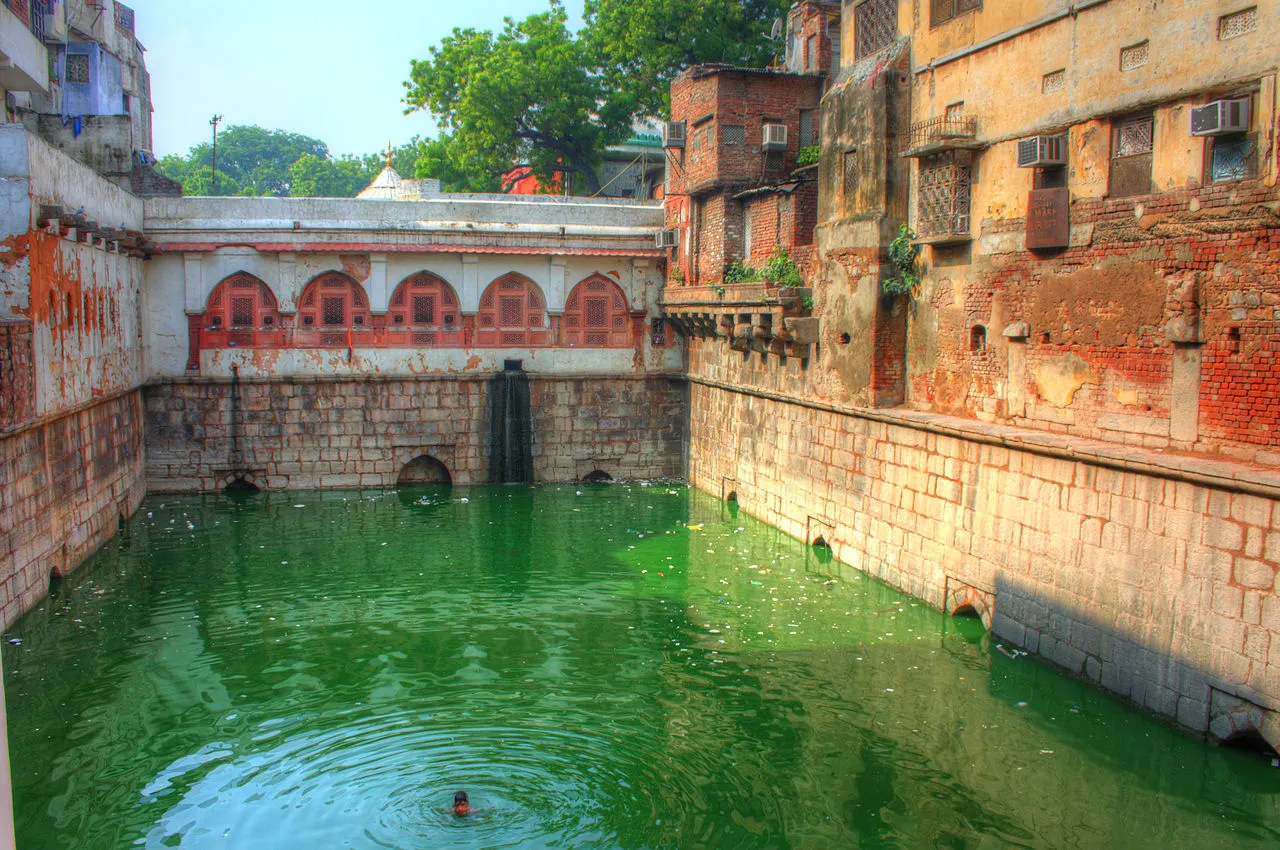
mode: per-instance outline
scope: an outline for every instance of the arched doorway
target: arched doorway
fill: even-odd
[[[411,486],[448,485],[452,483],[452,477],[446,466],[439,460],[429,455],[424,454],[414,458],[402,468],[397,480],[397,486]]]

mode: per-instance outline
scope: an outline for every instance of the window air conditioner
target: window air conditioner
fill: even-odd
[[[785,150],[787,146],[788,134],[788,129],[786,125],[776,124],[765,124],[763,127],[763,143],[762,148],[767,151],[774,150]]]
[[[1246,97],[1218,100],[1190,110],[1191,136],[1207,136],[1247,132],[1250,122],[1250,99]]]
[[[673,121],[665,123],[665,147],[677,148],[681,148],[685,147],[686,135],[686,126],[684,121]]]
[[[1017,166],[1022,168],[1061,166],[1066,164],[1066,135],[1042,135],[1019,140],[1017,150]]]
[[[656,247],[661,248],[674,248],[678,246],[679,239],[678,236],[678,230],[672,229],[668,229],[659,231],[656,236]]]

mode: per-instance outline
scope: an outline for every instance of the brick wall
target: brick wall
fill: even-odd
[[[154,491],[215,491],[239,476],[267,489],[295,489],[394,486],[403,467],[418,455],[430,455],[445,465],[457,485],[485,483],[489,472],[489,376],[449,377],[416,379],[306,380],[248,380],[237,383],[234,411],[232,382],[212,379],[171,380],[145,387],[148,485]],[[531,403],[534,426],[534,476],[537,481],[572,481],[598,469],[619,480],[682,475],[686,412],[683,381],[649,377],[568,378],[531,376]]]
[[[31,418],[35,410],[35,376],[31,328],[27,323],[0,323],[0,429],[11,428]]]
[[[1022,218],[986,219],[978,246],[987,255],[982,263],[949,263],[947,250],[934,249],[924,297],[935,322],[917,322],[910,359],[910,399],[917,407],[1139,445],[1222,453],[1250,460],[1265,460],[1280,421],[1280,245],[1280,218],[1269,208],[1276,191],[1255,179],[1126,199],[1076,200],[1072,206],[1073,245],[1061,251],[1035,254],[1020,247],[1026,223]],[[1179,345],[1197,346],[1203,357],[1199,394],[1199,438],[1176,441],[1169,424],[1174,401],[1173,362]],[[989,350],[974,355],[968,343],[974,326],[986,328]],[[1029,337],[1010,344],[1001,333],[1016,322],[1028,323]],[[1024,345],[1025,370],[1011,371],[1008,346]],[[1191,340],[1170,337],[1170,324],[1191,328]],[[1014,396],[1025,398],[1026,404],[1007,404]]]
[[[1252,722],[1280,743],[1280,595],[1275,581],[1280,562],[1280,502],[1180,479],[1166,467],[1116,452],[1116,467],[1021,442],[1015,429],[987,426],[905,412],[861,414],[811,403],[794,403],[770,393],[733,391],[694,379],[691,388],[690,477],[693,484],[715,494],[735,493],[743,510],[810,542],[821,533],[840,559],[937,606],[973,605],[1000,637],[1191,728],[1226,736],[1238,725]]]
[[[68,573],[116,533],[120,518],[134,513],[144,495],[141,392],[134,391],[68,415],[0,436],[0,628],[6,628],[47,593],[51,572]]]

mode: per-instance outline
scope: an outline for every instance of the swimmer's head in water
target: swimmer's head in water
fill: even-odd
[[[469,800],[465,791],[459,791],[455,793],[453,806],[455,814],[463,815],[469,813]]]

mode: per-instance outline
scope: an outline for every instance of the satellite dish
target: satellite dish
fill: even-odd
[[[784,30],[784,21],[781,17],[775,19],[769,38],[772,40],[778,40],[783,36]]]

